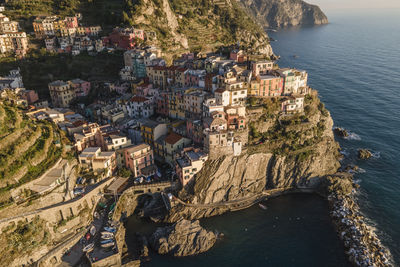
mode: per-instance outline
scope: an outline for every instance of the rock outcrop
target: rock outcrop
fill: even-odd
[[[367,149],[359,149],[358,152],[358,158],[361,159],[368,159],[372,157],[372,155],[373,155],[371,151]]]
[[[171,226],[157,228],[150,238],[150,244],[152,248],[160,254],[168,254],[179,257],[185,256],[196,255],[204,252],[210,249],[215,244],[217,237],[212,231],[208,231],[201,227],[199,221],[189,221],[184,219],[179,221]]]
[[[334,132],[337,136],[342,137],[348,137],[349,135],[348,131],[345,129],[339,127],[335,127],[337,128],[334,128]]]
[[[275,28],[291,26],[308,25],[313,25],[328,24],[328,19],[318,6],[309,4],[301,0],[239,0],[262,26]]]

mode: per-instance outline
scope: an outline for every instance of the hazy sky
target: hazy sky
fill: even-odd
[[[400,0],[304,0],[307,2],[318,5],[323,9],[327,10],[330,9],[336,9],[341,8],[339,9],[348,8],[400,8]]]

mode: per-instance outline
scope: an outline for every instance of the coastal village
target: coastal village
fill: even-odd
[[[177,201],[182,201],[170,192],[189,187],[196,183],[196,176],[210,161],[225,156],[240,157],[249,147],[269,142],[263,137],[256,136],[251,117],[258,103],[272,103],[277,106],[280,119],[304,115],[307,98],[312,99],[313,90],[308,86],[308,75],[306,71],[293,68],[280,68],[275,57],[267,57],[251,53],[239,44],[226,47],[221,51],[205,53],[199,52],[186,52],[169,62],[158,47],[147,45],[146,41],[156,39],[156,33],[130,27],[126,28],[116,27],[109,33],[104,35],[100,26],[82,24],[82,14],[67,17],[51,16],[40,16],[33,20],[34,37],[49,53],[78,55],[84,53],[96,57],[97,53],[111,53],[122,50],[124,66],[120,71],[118,80],[104,82],[85,80],[77,77],[62,81],[56,77],[48,84],[49,98],[41,98],[34,88],[24,88],[23,75],[19,69],[9,70],[9,74],[0,77],[0,97],[7,110],[14,108],[22,111],[24,120],[42,124],[44,129],[48,129],[52,124],[51,141],[46,145],[62,151],[54,164],[48,165],[36,179],[10,187],[11,200],[2,205],[7,207],[15,205],[17,213],[10,217],[0,219],[1,228],[21,220],[38,220],[42,213],[57,208],[56,216],[53,212],[45,213],[53,224],[54,235],[61,240],[56,250],[32,259],[30,263],[39,262],[38,266],[58,265],[64,260],[73,266],[84,254],[91,266],[108,266],[112,263],[121,264],[122,247],[117,245],[123,238],[119,220],[113,215],[118,208],[118,202],[127,191],[139,194],[162,192],[165,188],[174,189],[161,194],[167,210]],[[29,52],[28,34],[21,32],[18,23],[3,15],[4,8],[0,7],[0,52],[22,58]],[[85,101],[92,92],[101,90],[106,96],[89,102]],[[80,218],[88,218],[91,224],[82,226]],[[39,198],[49,199],[48,203],[34,203]],[[63,197],[53,198],[54,191]],[[7,176],[7,170],[0,175]],[[63,240],[68,232],[68,238]]]
[[[114,29],[110,36],[96,39],[101,30],[100,26],[86,27],[79,27],[79,15],[62,19],[55,17],[42,17],[34,19],[33,26],[37,38],[44,38],[47,50],[77,54],[83,49],[87,51],[105,49],[110,43],[117,49],[124,49],[123,59],[125,66],[120,72],[120,81],[104,84],[107,91],[116,93],[115,97],[106,100],[96,101],[86,106],[79,103],[79,98],[87,96],[91,89],[91,82],[77,78],[68,81],[56,80],[48,84],[51,100],[40,99],[34,90],[26,90],[23,86],[22,77],[18,70],[11,70],[9,75],[0,78],[1,98],[29,108],[28,115],[34,119],[51,121],[59,126],[73,142],[73,148],[78,154],[79,162],[91,169],[106,169],[107,177],[115,174],[118,169],[125,168],[131,171],[133,179],[145,180],[159,173],[160,164],[166,163],[176,175],[182,186],[186,186],[201,169],[207,158],[227,154],[240,155],[242,150],[248,145],[247,107],[250,98],[274,98],[281,103],[281,114],[303,113],[304,97],[311,91],[307,84],[308,75],[306,71],[288,68],[280,69],[274,60],[263,59],[257,60],[239,48],[233,47],[226,56],[216,53],[185,53],[168,65],[161,55],[160,49],[149,46],[145,47],[137,46],[137,39],[144,39],[144,31],[131,28],[125,29]],[[76,40],[87,40],[86,45]],[[101,45],[96,44],[100,39]],[[71,103],[75,104],[73,109]]]

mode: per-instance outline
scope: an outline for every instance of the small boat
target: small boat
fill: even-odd
[[[91,243],[89,244],[82,249],[83,252],[88,252],[92,250],[93,250],[94,246],[94,243]]]
[[[116,232],[116,229],[112,227],[104,227],[104,231],[105,230],[109,232],[114,233]]]
[[[102,244],[101,247],[106,248],[114,246],[116,244],[113,242],[110,243]]]
[[[293,58],[298,58],[300,56],[296,55],[293,55]]]
[[[95,235],[96,231],[96,227],[94,226],[93,225],[90,229],[90,233],[93,237]]]
[[[114,235],[111,233],[106,233],[102,234],[101,238],[104,239],[110,239],[114,238]]]
[[[101,232],[101,235],[108,235],[109,234],[114,235],[114,233],[108,231],[105,231]]]
[[[266,206],[261,203],[259,203],[259,207],[263,209],[264,210],[268,209],[267,208],[267,206]]]
[[[109,243],[114,242],[113,240],[109,239],[108,240],[104,240],[100,241],[101,244],[105,244]]]

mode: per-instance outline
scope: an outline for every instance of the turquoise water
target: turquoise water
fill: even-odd
[[[278,40],[272,44],[276,54],[281,55],[280,66],[285,67],[294,67],[307,70],[309,74],[309,84],[319,91],[322,99],[331,113],[336,125],[346,128],[354,134],[350,140],[339,140],[343,149],[348,156],[347,162],[359,165],[366,172],[355,175],[361,186],[359,199],[362,210],[376,227],[380,237],[390,249],[396,261],[400,262],[400,168],[399,160],[400,153],[400,10],[351,11],[327,13],[331,23],[325,26],[282,30],[269,35]],[[225,233],[226,237],[207,253],[194,257],[179,259],[163,256],[152,255],[150,266],[322,266],[344,266],[348,265],[340,242],[331,223],[326,202],[318,197],[310,195],[294,195],[281,197],[268,201],[268,210],[264,211],[257,207],[204,220],[201,224],[210,229],[217,229]],[[375,158],[365,161],[357,161],[356,154],[358,148],[369,148],[375,152]],[[143,225],[132,222],[129,231],[140,231]]]

